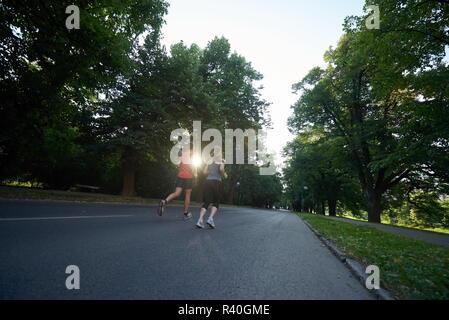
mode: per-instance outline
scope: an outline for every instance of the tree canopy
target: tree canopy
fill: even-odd
[[[67,189],[76,184],[98,185],[105,192],[152,197],[162,197],[172,188],[176,169],[169,159],[171,146],[170,133],[179,127],[191,131],[193,120],[201,120],[203,129],[216,128],[224,134],[225,129],[259,129],[269,125],[268,102],[263,99],[259,82],[263,77],[246,58],[231,50],[231,43],[224,37],[212,39],[205,48],[180,42],[167,49],[161,43],[161,30],[168,5],[164,0],[126,1],[105,0],[97,1],[85,0],[77,4],[80,10],[80,29],[66,29],[66,1],[3,1],[0,10],[1,21],[0,72],[2,103],[0,107],[1,135],[0,142],[1,180],[10,179],[38,181],[48,188]],[[245,176],[265,184],[264,194],[242,200],[245,204],[263,206],[274,203],[282,193],[279,175],[270,180],[254,174],[255,168],[230,165],[230,182],[225,183],[226,198],[230,203],[238,200],[236,187]]]
[[[314,68],[299,82],[293,85],[294,91],[301,95],[293,107],[293,115],[289,120],[289,125],[300,141],[311,132],[322,132],[319,140],[313,144],[307,144],[307,149],[312,149],[320,156],[327,160],[326,169],[352,172],[346,164],[350,165],[362,191],[363,208],[367,210],[369,222],[381,222],[382,202],[391,192],[401,192],[399,185],[406,186],[407,197],[421,191],[439,194],[448,193],[447,165],[449,141],[448,94],[448,62],[444,60],[448,36],[449,4],[443,1],[422,1],[418,2],[379,0],[367,1],[366,5],[378,5],[381,11],[381,29],[367,29],[365,22],[367,16],[346,18],[344,26],[345,33],[335,48],[331,48],[323,55],[327,64],[326,69]],[[312,189],[321,195],[320,189],[325,183],[313,175],[321,166],[316,165],[310,168],[304,163],[295,161],[310,154],[293,144],[289,151],[293,156],[286,171],[290,179],[299,171],[310,179],[319,186]],[[322,147],[328,152],[319,152]],[[334,176],[333,181],[337,182],[338,178]],[[330,155],[329,150],[336,150]],[[346,163],[338,159],[346,159]]]

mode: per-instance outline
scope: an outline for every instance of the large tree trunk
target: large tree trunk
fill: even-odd
[[[382,194],[373,190],[369,190],[366,194],[367,199],[368,217],[368,221],[371,222],[377,223],[381,223],[381,198]]]
[[[121,195],[124,196],[134,196],[135,194],[135,171],[136,171],[134,163],[132,158],[131,151],[127,150],[123,153],[122,160],[122,166],[123,182]]]
[[[337,200],[331,199],[329,201],[328,199],[329,212],[329,216],[336,216],[336,210]]]
[[[325,200],[321,201],[321,205],[320,212],[321,215],[325,215],[325,201],[323,201]]]

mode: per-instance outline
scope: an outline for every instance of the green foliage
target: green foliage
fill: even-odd
[[[265,123],[264,113],[268,104],[260,98],[259,90],[254,87],[253,82],[262,78],[243,57],[230,53],[230,44],[225,38],[214,38],[203,51],[196,44],[186,47],[182,42],[172,46],[168,55],[160,44],[158,33],[148,33],[143,46],[139,48],[135,58],[135,70],[130,77],[123,80],[124,85],[117,86],[114,97],[101,102],[98,122],[103,143],[110,149],[121,154],[120,165],[123,169],[124,183],[122,194],[134,194],[134,178],[141,167],[156,168],[154,161],[164,163],[164,169],[147,171],[159,177],[165,171],[165,186],[172,170],[168,162],[168,156],[173,143],[169,140],[171,131],[180,127],[190,130],[193,121],[201,119],[203,130],[211,127],[221,129],[223,137],[225,128],[240,126],[244,128],[257,128]],[[155,189],[148,185],[144,186],[138,181],[138,192],[161,194],[161,188]],[[233,188],[238,178],[233,170],[232,182],[228,187]],[[137,175],[141,179],[142,175]]]
[[[81,25],[79,30],[68,30],[65,25],[67,1],[31,1],[2,1],[0,8],[0,34],[2,46],[0,48],[0,78],[2,85],[0,89],[0,98],[2,102],[0,109],[0,147],[2,151],[0,177],[31,174],[54,188],[71,183],[73,178],[64,182],[58,181],[63,174],[52,171],[51,165],[57,160],[53,156],[58,153],[57,162],[71,162],[69,151],[64,160],[59,146],[50,146],[53,140],[57,145],[62,140],[69,140],[74,149],[70,128],[78,127],[80,131],[80,140],[89,136],[98,93],[106,90],[131,70],[131,52],[135,44],[136,36],[150,30],[159,30],[163,22],[162,18],[167,6],[165,2],[157,0],[133,1],[104,0],[100,1],[84,1],[76,4],[80,7]],[[96,142],[92,138],[83,141],[83,147]],[[44,143],[51,153],[44,152],[41,148]],[[66,168],[67,174],[77,171],[72,169]],[[67,139],[61,137],[68,133]]]
[[[255,82],[263,79],[262,74],[256,71],[246,59],[236,53],[231,53],[231,46],[226,38],[216,38],[209,42],[202,55],[201,60],[200,72],[203,78],[206,82],[206,89],[213,99],[218,108],[215,117],[221,127],[225,124],[227,128],[258,128],[262,125],[269,125],[269,119],[265,113],[269,104],[260,97],[260,88],[255,87]]]
[[[444,216],[441,222],[442,222],[443,226],[445,226],[447,229],[449,226],[449,198],[446,198],[440,202],[442,209],[443,207],[444,212]]]
[[[271,208],[281,200],[282,190],[281,178],[279,174],[271,175],[259,175],[259,168],[255,166],[244,165],[239,167],[239,184],[236,191],[237,195],[237,199],[236,203],[242,205],[246,205],[258,207]]]
[[[36,159],[34,165],[38,173],[34,176],[41,181],[45,181],[50,185],[59,188],[67,188],[76,181],[77,174],[84,169],[81,158],[84,150],[76,141],[79,136],[79,132],[77,128],[70,127],[61,129],[49,128],[43,128],[43,141],[41,147],[41,151],[46,155],[45,159],[40,158]]]
[[[447,218],[449,214],[448,210],[438,201],[438,196],[434,193],[429,193],[420,191],[410,196],[410,202],[412,205],[410,212],[410,219],[418,225],[431,226],[437,223],[447,223]]]
[[[396,207],[408,199],[408,195],[423,191],[427,193],[447,194],[449,186],[447,160],[449,149],[449,124],[447,114],[449,86],[446,80],[449,74],[449,65],[443,60],[448,42],[449,3],[442,1],[424,1],[417,3],[406,1],[377,0],[367,1],[365,5],[376,4],[381,8],[381,29],[369,31],[365,26],[365,17],[348,17],[345,22],[345,31],[336,48],[329,49],[325,55],[326,69],[315,68],[292,88],[301,96],[293,106],[293,116],[288,120],[291,131],[304,138],[308,132],[322,131],[320,140],[329,142],[347,162],[335,161],[332,166],[343,171],[349,164],[352,168],[352,177],[357,177],[370,222],[381,222],[381,211],[396,202]],[[287,169],[290,175],[298,176],[297,180],[290,178],[289,184],[305,185],[304,172],[310,171],[310,167],[292,160]],[[435,216],[442,217],[441,213],[434,212],[435,203],[426,197],[426,209],[418,210],[419,221],[424,223],[423,216],[427,214],[431,222]],[[322,185],[319,176],[307,173],[308,185]],[[312,147],[321,155],[319,143]],[[315,207],[323,199],[314,199]],[[325,195],[313,186],[317,194]],[[292,201],[296,200],[297,194],[292,196]],[[299,189],[289,185],[290,190]],[[319,170],[319,161],[314,169]]]
[[[82,154],[83,150],[76,142],[76,140],[79,136],[79,132],[77,128],[69,127],[63,131],[52,128],[44,128],[43,133],[44,140],[42,146],[46,153],[50,154],[49,158],[51,159],[50,165],[55,165],[64,161],[78,157]]]
[[[344,147],[344,141],[338,137],[331,138],[326,136],[326,129],[317,127],[305,130],[298,135],[295,140],[286,147],[285,153],[289,158],[287,165],[284,169],[284,178],[288,186],[288,193],[293,202],[297,202],[294,206],[296,210],[301,211],[313,210],[322,213],[322,204],[328,205],[333,202],[335,207],[338,203],[340,207],[345,207],[357,213],[360,208],[361,199],[358,199],[356,195],[361,191],[354,177],[353,168],[349,165],[347,157],[343,151]]]
[[[104,0],[96,1],[86,0],[76,4],[80,10],[80,30],[68,30],[65,26],[67,1],[3,1],[0,10],[0,33],[2,45],[0,49],[0,97],[2,101],[0,108],[0,179],[38,181],[50,188],[66,189],[77,183],[98,186],[104,192],[161,197],[171,190],[176,169],[169,161],[170,132],[178,127],[190,129],[193,120],[201,120],[204,128],[218,128],[224,133],[224,128],[259,128],[270,123],[266,114],[267,102],[261,98],[260,89],[256,83],[263,78],[244,57],[232,52],[230,42],[224,38],[213,38],[203,50],[194,44],[188,47],[182,42],[173,45],[168,52],[160,43],[161,29],[168,4],[162,0]],[[278,187],[268,192],[272,186],[270,181],[262,179],[266,186],[264,196],[274,200],[281,192]],[[234,167],[230,181],[226,186],[232,199],[238,177]],[[247,201],[263,205],[261,197]]]

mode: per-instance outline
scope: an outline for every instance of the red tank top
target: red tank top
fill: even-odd
[[[193,178],[194,176],[190,165],[186,163],[190,153],[190,151],[186,152],[182,155],[181,162],[179,166],[179,170],[178,175],[179,178],[185,178],[183,179]]]

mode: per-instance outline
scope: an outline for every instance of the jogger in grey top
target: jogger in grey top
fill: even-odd
[[[227,175],[224,169],[224,161],[221,155],[221,150],[219,155],[214,156],[214,160],[210,165],[206,165],[203,172],[208,175],[205,183],[203,195],[203,203],[202,207],[200,211],[200,216],[198,221],[196,225],[199,228],[204,228],[203,218],[206,213],[209,206],[212,202],[211,212],[209,217],[206,222],[211,228],[215,228],[215,224],[213,219],[218,210],[219,206],[220,198],[220,188],[222,177],[227,178]]]
[[[221,181],[221,173],[220,171],[221,165],[225,165],[220,161],[220,163],[216,163],[214,162],[209,165],[208,165],[207,169],[208,177],[207,175],[207,180],[214,180]]]

